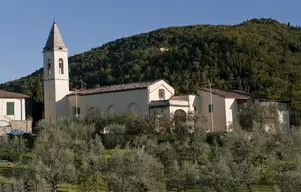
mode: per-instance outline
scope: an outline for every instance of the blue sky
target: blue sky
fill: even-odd
[[[301,1],[295,0],[179,0],[53,0],[49,1],[43,0],[2,0],[0,3],[0,19],[1,23],[0,30],[0,83],[10,80],[16,79],[29,74],[42,67],[42,49],[45,43],[54,18],[57,22],[59,28],[65,42],[69,49],[69,56],[100,46],[105,43],[120,38],[137,34],[143,32],[147,32],[159,28],[173,26],[199,24],[236,24],[248,19],[264,17],[273,18],[281,22],[285,23],[289,22],[293,25],[301,25],[301,14],[299,9],[301,5]]]

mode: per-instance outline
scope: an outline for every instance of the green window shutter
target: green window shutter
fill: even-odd
[[[213,104],[209,104],[208,107],[209,113],[212,113],[213,111]]]
[[[15,115],[14,110],[14,102],[7,102],[6,109],[6,114],[9,115]]]

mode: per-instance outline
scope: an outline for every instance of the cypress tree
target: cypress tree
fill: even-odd
[[[37,76],[33,92],[32,113],[33,123],[34,127],[36,123],[37,122],[43,118],[44,107],[43,98],[43,93],[41,83],[40,76]]]

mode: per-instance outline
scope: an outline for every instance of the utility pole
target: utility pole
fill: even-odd
[[[212,85],[209,80],[209,84],[210,96],[210,108],[211,112],[210,110],[211,114],[211,131],[214,132],[214,120],[213,117],[214,119],[213,114],[213,105],[212,92],[211,85]]]
[[[75,98],[76,102],[75,106],[76,104],[75,109],[75,117],[78,117],[78,112],[77,114],[78,110],[78,106],[77,95],[77,89],[75,89]]]

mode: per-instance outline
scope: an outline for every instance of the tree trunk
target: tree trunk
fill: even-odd
[[[11,191],[14,192],[15,191],[14,188],[14,184],[11,184]]]
[[[30,184],[29,183],[25,183],[24,186],[24,190],[25,192],[29,192],[30,190]]]
[[[228,185],[227,187],[228,191],[231,192],[234,190],[232,189],[231,189]]]
[[[250,184],[247,184],[247,188],[248,192],[252,192],[252,189]]]
[[[181,192],[181,188],[179,184],[177,184],[177,192]]]
[[[51,181],[52,188],[52,192],[57,192],[58,190],[57,182],[53,181],[52,183]]]
[[[217,192],[223,192],[223,190],[217,185],[219,184],[214,184],[214,188],[216,191]]]

